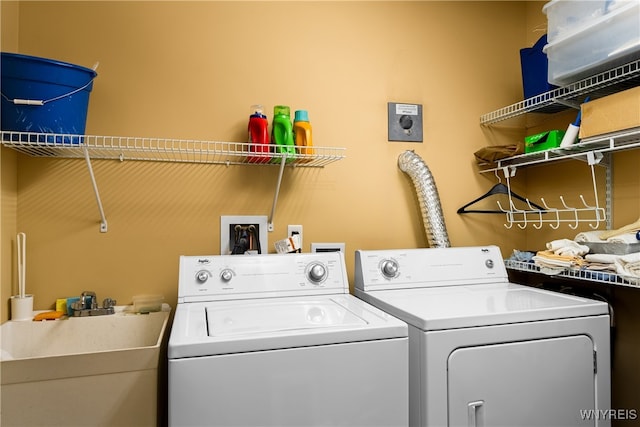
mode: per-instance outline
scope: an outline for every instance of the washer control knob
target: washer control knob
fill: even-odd
[[[485,262],[486,267],[490,269],[494,267],[494,263],[492,259],[487,259]]]
[[[387,259],[382,262],[380,267],[383,275],[388,278],[392,278],[396,276],[398,273],[398,269],[399,269],[398,265],[396,261],[391,259]]]
[[[228,282],[232,279],[233,275],[233,272],[229,269],[224,269],[220,274],[220,279],[224,282]]]
[[[210,275],[210,273],[206,270],[201,270],[196,273],[196,280],[199,284],[203,284],[204,283],[209,279]]]
[[[307,273],[309,280],[315,283],[320,283],[326,279],[327,275],[327,269],[323,264],[319,263],[313,263],[309,268]]]

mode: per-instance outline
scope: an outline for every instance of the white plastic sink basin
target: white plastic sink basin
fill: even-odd
[[[0,325],[1,345],[0,353],[1,399],[1,426],[68,425],[70,414],[78,415],[79,408],[88,408],[90,415],[85,421],[92,425],[156,425],[158,409],[158,366],[161,360],[170,311],[170,307],[165,304],[162,311],[148,314],[124,314],[121,307],[116,307],[116,314],[91,317],[73,317],[65,319],[39,322],[29,321],[11,321]]]

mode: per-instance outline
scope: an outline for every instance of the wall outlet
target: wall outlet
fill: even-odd
[[[287,230],[287,237],[290,237],[296,234],[299,236],[298,245],[299,243],[299,248],[303,248],[303,226],[301,225],[288,225]]]
[[[268,249],[267,216],[221,216],[220,225],[220,255],[239,254],[264,254],[268,253]]]

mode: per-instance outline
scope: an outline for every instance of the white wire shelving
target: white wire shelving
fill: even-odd
[[[346,157],[346,148],[324,147],[291,147],[272,144],[268,146],[243,142],[230,142],[184,139],[167,139],[159,138],[58,134],[6,131],[2,130],[1,135],[1,142],[3,146],[33,157],[46,157],[62,159],[84,159],[91,178],[100,215],[100,232],[107,232],[107,223],[92,165],[92,160],[101,160],[171,162],[229,165],[273,166],[279,169],[273,203],[268,222],[268,230],[273,232],[273,220],[283,174],[285,167],[321,168]]]
[[[485,114],[480,117],[480,124],[485,125],[490,125],[528,113],[555,113],[568,108],[579,108],[580,104],[584,102],[586,95],[592,100],[640,85],[640,59],[631,62],[592,76],[569,85],[552,90]]]
[[[590,153],[606,153],[640,148],[640,127],[634,128],[612,133],[595,136],[583,139],[578,143],[566,148],[560,148],[523,154],[518,155],[498,160],[494,163],[490,163],[479,164],[480,173],[495,172],[505,168],[512,169],[571,159],[585,160]]]
[[[503,207],[498,203],[499,208],[506,216],[506,221],[505,227],[512,228],[514,224],[523,229],[530,225],[537,229],[541,228],[544,223],[549,224],[552,228],[557,229],[560,223],[568,223],[572,229],[576,229],[580,223],[589,223],[590,228],[597,229],[602,224],[606,224],[606,228],[611,228],[612,196],[612,183],[609,153],[640,148],[640,127],[587,138],[578,143],[567,148],[561,148],[524,154],[502,159],[490,165],[479,165],[481,173],[493,172],[497,176],[500,171],[506,179],[509,197],[509,206]],[[517,209],[511,199],[510,178],[514,176],[518,168],[538,165],[570,159],[584,160],[590,167],[594,193],[592,204],[588,204],[581,194],[582,206],[576,207],[568,206],[560,196],[561,206],[557,207],[548,206],[546,201],[541,197],[541,203],[545,209],[534,209],[535,201],[525,199],[529,209]],[[594,165],[600,165],[606,167],[605,207],[599,206],[599,198]]]
[[[568,223],[571,228],[576,229],[579,223],[588,222],[591,228],[596,228],[605,223],[607,228],[611,228],[612,204],[612,184],[611,159],[608,153],[624,150],[640,148],[640,127],[616,133],[587,138],[568,148],[561,148],[523,154],[499,160],[494,163],[479,164],[480,173],[494,172],[497,176],[499,170],[503,173],[509,186],[509,177],[514,177],[517,169],[557,161],[573,159],[586,161],[590,165],[594,191],[594,202],[589,205],[581,194],[582,207],[567,206],[562,196],[558,207],[550,207],[541,197],[541,203],[545,209],[534,209],[533,205],[540,206],[527,200],[528,208],[518,210],[511,200],[511,192],[509,188],[509,207],[497,206],[507,217],[505,227],[512,228],[514,224],[523,229],[530,225],[538,229],[546,222],[553,228],[558,228],[560,223]],[[569,85],[552,90],[481,116],[480,123],[487,126],[528,113],[555,113],[570,107],[578,109],[587,96],[592,100],[640,85],[640,58],[628,63],[584,79]],[[598,206],[598,194],[593,167],[595,163],[606,168],[605,198],[605,208]]]
[[[614,272],[607,271],[591,270],[584,268],[567,268],[561,271],[552,271],[546,272],[545,269],[539,266],[534,263],[518,261],[508,259],[504,261],[507,268],[516,271],[537,273],[552,276],[562,277],[596,282],[614,285],[618,285],[639,288],[640,286],[640,277],[635,277],[620,275]]]
[[[519,155],[499,160],[492,164],[487,163],[478,165],[480,173],[493,172],[497,176],[500,171],[507,180],[509,188],[509,207],[497,206],[506,216],[506,227],[511,229],[515,223],[520,229],[531,225],[538,229],[545,223],[556,229],[562,221],[574,229],[582,222],[588,222],[593,229],[605,223],[607,228],[611,228],[612,204],[612,177],[610,152],[640,148],[640,127],[610,134],[587,138],[568,148],[561,148]],[[590,164],[594,191],[594,203],[588,204],[580,194],[582,205],[578,207],[568,206],[560,197],[560,206],[556,207],[548,206],[541,197],[541,203],[545,209],[533,209],[540,204],[526,200],[527,208],[518,210],[511,200],[509,178],[515,176],[516,169],[570,159],[583,160]],[[480,121],[481,125],[488,126],[528,113],[555,113],[568,108],[579,108],[587,96],[592,100],[635,87],[640,86],[640,58],[628,63],[600,73],[563,87],[558,88],[481,116]],[[593,167],[597,164],[606,168],[605,199],[605,208],[598,206],[598,194]]]
[[[25,154],[38,157],[75,158],[84,158],[87,150],[92,159],[131,160],[142,161],[200,163],[230,165],[279,165],[282,158],[286,158],[286,165],[294,167],[321,167],[345,158],[345,149],[324,147],[297,148],[295,153],[289,153],[287,146],[269,145],[266,153],[263,145],[243,142],[228,142],[186,139],[169,139],[142,137],[105,136],[85,135],[72,135],[2,131],[2,144]]]

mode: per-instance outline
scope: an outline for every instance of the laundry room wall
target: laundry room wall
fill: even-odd
[[[274,104],[309,110],[315,146],[346,147],[346,158],[322,168],[285,168],[272,231],[268,234],[270,253],[274,242],[285,237],[288,224],[303,224],[304,250],[313,242],[346,242],[346,261],[352,278],[355,249],[429,247],[413,183],[397,166],[398,155],[412,149],[428,164],[437,186],[451,244],[455,246],[499,244],[504,256],[528,243],[528,231],[507,230],[500,215],[457,215],[456,209],[487,191],[497,179],[477,173],[473,153],[484,145],[519,142],[526,132],[519,125],[492,131],[479,126],[480,115],[523,99],[518,50],[533,43],[545,21],[541,1],[307,2],[101,2],[2,1],[2,49],[92,67],[99,61],[87,122],[87,134],[245,142],[250,104],[264,104],[270,119]],[[132,161],[94,161],[93,167],[109,227],[106,233],[99,232],[99,215],[85,161],[27,157],[2,147],[2,320],[7,320],[8,296],[16,290],[14,235],[18,230],[27,233],[27,291],[35,294],[35,309],[51,309],[56,298],[74,296],[88,289],[127,305],[135,294],[161,294],[175,307],[179,255],[218,254],[220,215],[268,215],[272,210],[278,166],[234,166]],[[418,144],[387,141],[387,102],[422,104],[424,116],[424,141]],[[515,190],[521,191],[527,179],[514,180]]]
[[[8,319],[9,296],[17,289],[17,282],[16,271],[13,267],[15,263],[14,251],[17,222],[17,156],[16,152],[2,148],[0,152],[0,294],[2,302],[0,306],[0,323]],[[2,51],[18,51],[18,3],[12,2],[1,2],[0,7],[0,42]]]

